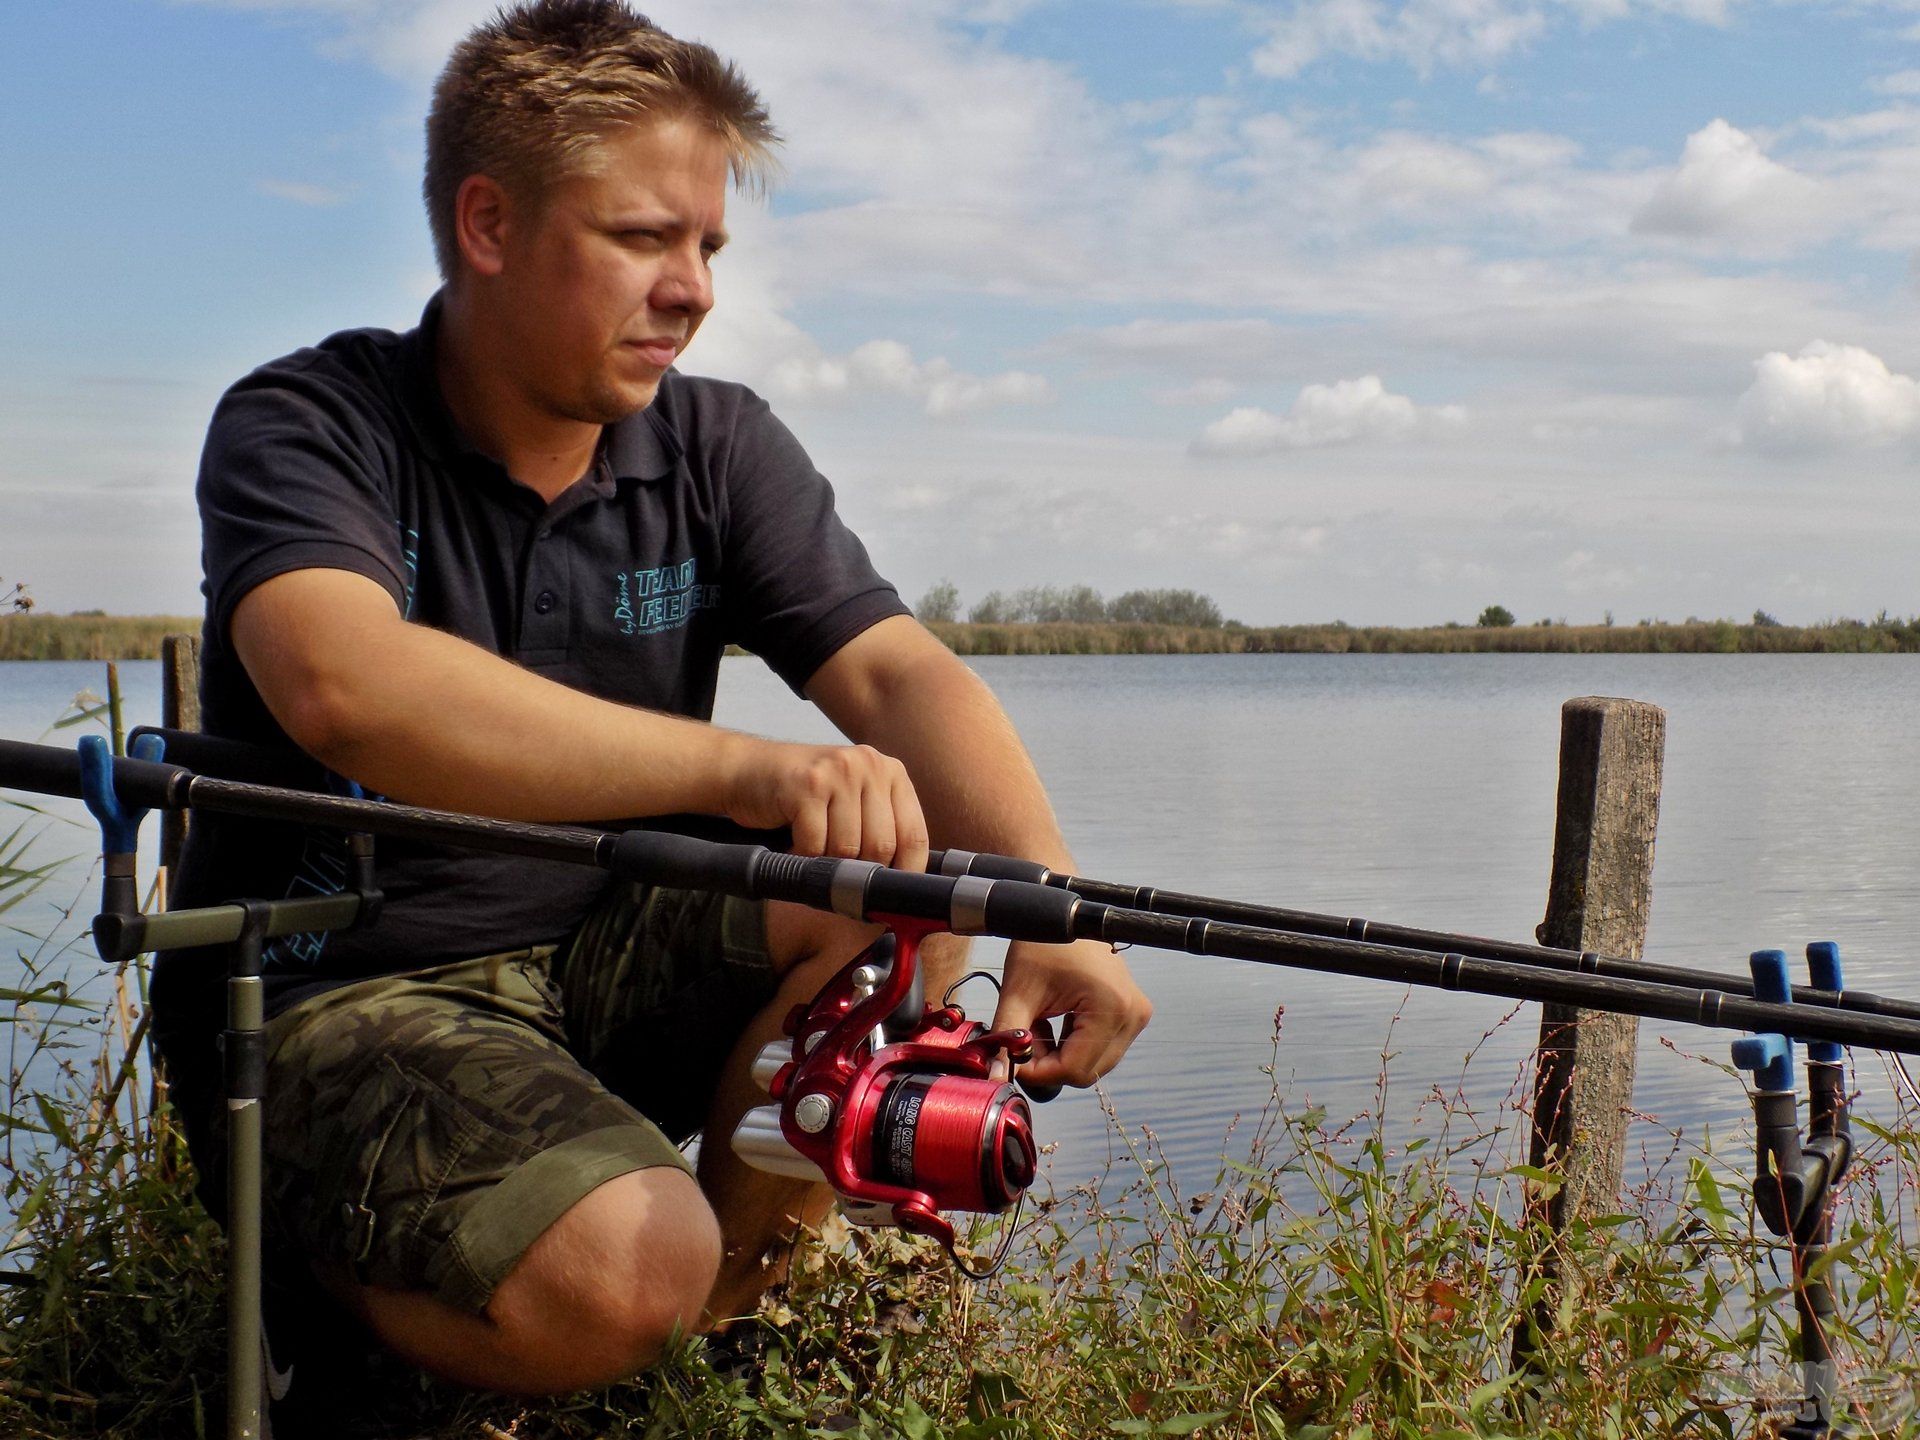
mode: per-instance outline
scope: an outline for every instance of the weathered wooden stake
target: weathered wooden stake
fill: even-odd
[[[1536,934],[1542,944],[1636,958],[1644,953],[1665,740],[1665,711],[1644,701],[1582,696],[1563,705],[1556,835],[1546,915]],[[1544,1005],[1537,1065],[1530,1157],[1532,1165],[1552,1171],[1561,1184],[1550,1193],[1530,1195],[1529,1209],[1559,1231],[1575,1219],[1612,1213],[1618,1203],[1635,1066],[1638,1018],[1550,1004]],[[1525,1362],[1530,1338],[1524,1322],[1516,1333],[1515,1363]],[[1544,1303],[1532,1318],[1537,1327],[1552,1319],[1552,1306]]]
[[[163,636],[161,649],[162,723],[166,728],[197,731],[201,728],[199,690],[199,637],[185,634]],[[186,831],[187,817],[183,811],[167,811],[162,820],[160,862],[171,877],[178,862]]]

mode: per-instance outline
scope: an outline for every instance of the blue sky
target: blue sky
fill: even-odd
[[[1778,614],[1788,619],[1920,609],[1920,304],[1920,6],[1695,0],[1121,0],[1117,3],[663,0],[651,13],[741,61],[787,134],[786,178],[768,205],[737,199],[716,311],[686,365],[761,388],[806,442],[882,566],[911,599],[944,577],[965,595],[1035,583],[1194,586],[1246,621],[1441,622],[1502,602],[1526,618]],[[192,612],[198,577],[192,479],[201,431],[218,392],[254,364],[343,327],[410,324],[435,281],[417,194],[424,95],[446,47],[489,7],[466,0],[217,0],[77,6],[34,0],[9,8],[0,63],[0,166],[11,192],[0,256],[0,576],[25,578],[44,607]]]

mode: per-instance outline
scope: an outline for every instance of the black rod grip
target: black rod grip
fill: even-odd
[[[18,741],[0,740],[0,786],[79,799],[83,794],[78,753],[73,750]],[[113,762],[114,788],[122,803],[134,809],[182,809],[186,803],[186,783],[194,778],[193,772],[181,766],[117,757]]]
[[[1013,880],[994,881],[985,904],[986,925],[991,933],[1013,939],[1041,943],[1064,944],[1076,939],[1076,915],[1083,901],[1076,894],[1044,885]]]
[[[74,750],[10,740],[0,740],[0,786],[43,794],[79,798],[82,794],[79,758]]]
[[[611,848],[607,869],[624,878],[674,888],[713,890],[749,898],[756,896],[755,879],[759,858],[768,854],[764,847],[722,844],[670,833],[630,830],[619,834]]]
[[[1045,884],[1052,873],[1047,867],[1036,862],[1002,855],[951,849],[931,851],[926,868],[928,873],[958,876],[967,875],[996,880],[1010,880],[1035,884]]]
[[[163,741],[168,761],[190,767],[197,773],[233,780],[308,790],[326,790],[328,774],[322,765],[304,752],[290,748],[268,748],[201,732],[142,724],[128,733],[128,747],[142,735],[155,735]]]

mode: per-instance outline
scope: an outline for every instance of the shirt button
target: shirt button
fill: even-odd
[[[552,591],[542,591],[536,597],[534,603],[534,610],[539,614],[544,615],[552,611],[556,603],[556,597]]]

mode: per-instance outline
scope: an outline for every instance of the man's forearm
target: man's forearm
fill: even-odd
[[[700,722],[618,705],[557,684],[448,634],[403,623],[370,627],[350,673],[326,679],[326,699],[315,709],[310,748],[330,767],[396,799],[511,818],[585,820],[723,808],[722,778],[737,736]]]

